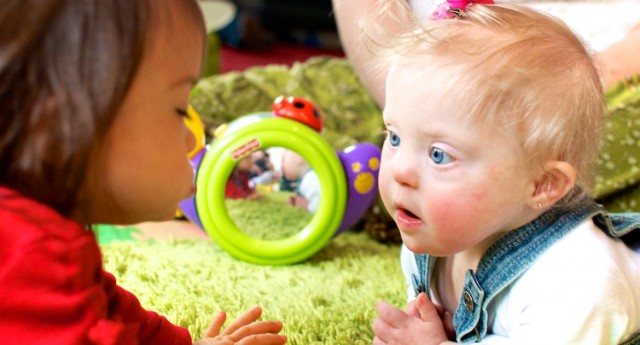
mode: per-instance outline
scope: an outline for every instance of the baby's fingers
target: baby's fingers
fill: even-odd
[[[391,327],[394,328],[402,328],[406,327],[406,324],[410,321],[411,317],[403,311],[383,301],[377,301],[376,307],[379,313],[379,319],[383,321]]]
[[[420,293],[416,299],[416,307],[420,315],[420,318],[424,321],[441,322],[440,316],[436,307],[428,296],[424,293]]]
[[[226,328],[222,334],[228,335],[233,333],[242,327],[250,324],[255,321],[259,319],[262,313],[262,309],[258,306],[256,306],[246,312],[239,317],[230,325]]]

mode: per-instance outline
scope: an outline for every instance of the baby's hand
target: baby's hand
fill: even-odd
[[[382,301],[378,302],[377,307],[380,316],[374,320],[373,325],[374,336],[373,345],[398,344],[441,344],[446,343],[448,339],[443,322],[436,308],[429,298],[424,294],[420,294],[416,301],[415,306],[412,306],[412,314],[416,312],[419,317],[409,314],[389,304]]]
[[[208,328],[203,335],[203,339],[194,343],[194,345],[281,345],[287,342],[286,336],[276,334],[282,330],[282,323],[278,321],[255,321],[260,318],[262,311],[261,307],[256,306],[242,315],[221,333],[222,326],[226,320],[226,314],[223,312],[218,313]]]
[[[441,320],[442,320],[445,331],[449,340],[455,341],[456,337],[455,330],[453,323],[453,317],[443,306],[438,304],[434,304],[437,312]],[[405,310],[408,315],[413,316],[417,318],[422,318],[419,310],[417,304],[419,304],[421,308],[428,309],[428,307],[421,307],[430,302],[429,298],[425,293],[421,293],[416,300],[409,302]],[[420,301],[420,304],[415,302]]]

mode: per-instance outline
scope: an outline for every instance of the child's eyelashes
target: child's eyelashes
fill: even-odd
[[[430,150],[430,159],[436,164],[440,165],[444,165],[450,163],[454,161],[454,158],[450,155],[441,149],[436,147],[432,147]]]
[[[429,146],[429,158],[434,164],[441,165],[445,165],[454,162],[456,159],[450,154],[441,148],[436,146]],[[401,140],[400,136],[396,132],[392,130],[387,129],[385,132],[386,140],[390,146],[395,147],[400,146]]]
[[[189,113],[186,109],[181,108],[177,108],[175,109],[176,113],[182,117],[186,118],[190,118],[190,114]]]
[[[390,145],[395,147],[400,145],[400,139],[399,135],[395,132],[390,130],[387,130],[385,131],[386,135],[386,139],[389,143]]]

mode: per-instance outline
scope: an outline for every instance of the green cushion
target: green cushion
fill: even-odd
[[[598,158],[593,194],[598,201],[604,204],[607,209],[613,212],[640,212],[640,170],[639,166],[640,160],[640,75],[619,83],[610,89],[607,93],[608,110],[606,126],[601,150]]]

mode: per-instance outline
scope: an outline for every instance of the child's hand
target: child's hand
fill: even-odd
[[[282,323],[278,321],[256,321],[261,317],[262,309],[257,306],[244,313],[221,333],[222,326],[226,320],[226,314],[223,312],[218,313],[203,335],[203,339],[194,343],[196,345],[281,345],[287,342],[286,336],[276,334],[282,330]]]
[[[398,344],[439,344],[446,343],[448,339],[443,322],[439,314],[437,309],[430,299],[422,292],[416,300],[415,305],[410,305],[408,309],[409,314],[383,301],[378,302],[377,307],[380,316],[373,323],[373,328],[374,334],[373,345]]]
[[[446,335],[447,335],[448,339],[454,341],[455,339],[455,329],[453,323],[453,318],[450,312],[447,311],[443,306],[438,304],[434,304],[441,320],[442,320]],[[425,299],[429,300],[428,296],[424,293],[421,293],[416,300],[409,302],[406,308],[406,313],[417,318],[421,318],[420,313],[416,305],[417,300],[419,300],[421,305],[424,303],[428,303],[430,301],[425,301]]]
[[[262,195],[256,192],[252,192],[245,198],[248,200],[256,200],[262,198]]]

